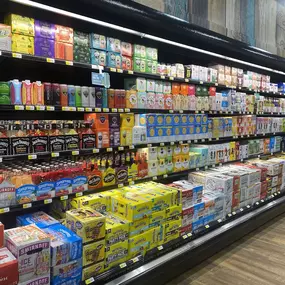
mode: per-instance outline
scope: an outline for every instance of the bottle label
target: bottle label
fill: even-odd
[[[36,197],[36,189],[35,185],[29,184],[22,186],[16,189],[16,199],[17,203],[22,204],[27,203],[31,203],[29,202],[35,201]]]
[[[65,138],[66,150],[70,150],[79,149],[79,136],[77,135],[66,135]]]
[[[85,176],[78,176],[74,178],[72,182],[72,191],[73,193],[78,192],[82,192],[87,190],[88,189],[87,182],[87,177]]]
[[[55,195],[58,196],[67,195],[71,193],[72,191],[72,179],[68,178],[64,178],[57,181],[56,180],[55,187]]]
[[[55,188],[55,183],[51,182],[43,182],[36,186],[36,192],[37,200],[42,200],[51,198]]]
[[[65,150],[65,137],[63,136],[50,136],[49,139],[50,150],[53,151],[61,151]]]
[[[97,175],[93,175],[93,176],[88,177],[88,184],[89,188],[97,188],[101,186],[102,179],[101,176]]]
[[[16,138],[11,138],[11,144],[12,154],[26,154],[30,152],[30,138],[24,137],[14,137]]]
[[[116,179],[117,183],[123,183],[128,181],[128,173],[127,169],[118,169],[116,175]]]
[[[48,136],[41,136],[39,137],[31,137],[32,151],[33,153],[46,152],[48,151]]]

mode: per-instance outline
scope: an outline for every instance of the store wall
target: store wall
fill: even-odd
[[[285,57],[285,0],[132,0],[163,12],[180,18],[203,27],[235,39],[245,42],[250,45],[260,48],[281,56]]]

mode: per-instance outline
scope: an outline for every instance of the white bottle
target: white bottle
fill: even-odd
[[[81,89],[82,106],[83,107],[89,107],[89,92],[88,87],[84,86]]]

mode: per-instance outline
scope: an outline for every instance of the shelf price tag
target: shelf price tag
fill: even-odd
[[[163,250],[163,246],[161,246],[163,245],[159,246],[156,248],[160,251]]]
[[[10,208],[8,207],[4,207],[6,208],[1,208],[0,210],[0,214],[6,213],[10,212]]]
[[[68,199],[68,195],[63,195],[65,196],[61,196],[60,199],[61,200],[67,200]]]
[[[77,111],[82,112],[84,112],[84,108],[82,107],[77,107]]]
[[[134,185],[136,183],[134,181],[130,181],[129,184],[130,185]]]
[[[120,108],[117,110],[120,112],[124,112],[124,109]]]
[[[118,149],[119,151],[123,151],[125,149],[123,148],[125,147],[122,146],[118,147]]]
[[[53,157],[59,157],[59,153],[55,152],[53,152],[51,153],[51,157],[55,158]]]
[[[152,147],[152,144],[147,144],[147,147]]]
[[[109,112],[109,108],[103,108],[103,112]]]
[[[174,77],[170,76],[169,79],[170,80],[174,80]]]
[[[243,212],[243,208],[240,208],[240,211]]]
[[[165,79],[165,76],[163,75],[160,76],[161,79]]]
[[[165,144],[164,143],[160,143],[160,146],[164,146]]]
[[[123,185],[125,184],[121,183],[119,185],[118,183],[118,188],[121,188],[125,186]]]
[[[23,204],[23,209],[31,208],[32,207],[32,203],[25,203],[27,204]]]
[[[134,149],[135,148],[134,145],[130,145],[129,148],[130,149]]]
[[[53,58],[46,58],[46,61],[49,63],[55,63],[55,59]]]
[[[71,66],[73,66],[73,62],[71,61],[66,61],[66,63],[65,61],[66,65]]]
[[[75,193],[77,194],[74,196],[79,197],[83,196],[83,192],[77,192],[79,193]]]
[[[32,160],[37,159],[37,155],[35,154],[30,154],[32,155],[28,155],[28,160]]]
[[[72,150],[72,155],[74,156],[79,155],[79,151],[78,150],[74,150],[73,152]]]
[[[91,68],[94,69],[99,69],[99,66],[97,65],[93,65],[92,63]]]
[[[85,110],[87,112],[92,112],[92,108],[88,107],[86,107]]]
[[[232,215],[236,215],[236,212],[232,212]]]
[[[179,110],[179,113],[182,114],[183,112],[183,110]]]
[[[125,268],[127,265],[126,263],[121,263],[120,266],[121,269]]]
[[[54,111],[55,109],[55,107],[53,106],[46,106],[47,111]],[[42,106],[36,106],[39,107],[44,107]],[[37,110],[38,110],[38,109],[37,108]]]
[[[174,145],[175,143],[174,142],[170,142],[170,145]]]
[[[118,74],[119,73],[123,73],[123,70],[121,69],[117,69]]]
[[[183,235],[182,238],[185,239],[189,237],[187,235]]]
[[[85,284],[88,285],[94,282],[96,280],[92,277],[90,278],[86,280],[85,279]]]
[[[156,180],[158,179],[157,176],[155,176],[151,179]]]
[[[209,225],[205,225],[206,230],[207,229],[211,227]]]
[[[189,82],[189,79],[185,79],[185,82]]]
[[[198,82],[201,84],[203,84],[203,81]]]
[[[130,112],[130,109],[129,108],[125,108],[125,112]]]
[[[140,258],[136,257],[132,259],[133,263],[135,263],[139,261],[139,259]]]
[[[248,210],[250,207],[250,205],[247,205]]]
[[[164,174],[163,177],[163,178],[167,178],[168,176],[168,174]]]
[[[15,58],[22,59],[22,54],[16,53],[12,53],[12,57]]]
[[[22,105],[15,105],[14,108],[16,110],[24,110],[24,106]]]
[[[117,108],[112,108],[111,111],[115,113],[118,112]]]
[[[76,111],[76,107],[69,107],[69,111]]]
[[[113,150],[113,148],[107,148],[107,152],[112,152]]]
[[[95,108],[95,112],[101,112],[101,108]]]
[[[96,148],[91,151],[94,153],[99,153],[100,150]]]
[[[26,110],[30,110],[31,111],[35,110],[35,107],[30,105],[28,106],[26,106]]]
[[[36,106],[36,110],[39,111],[44,111],[46,107],[46,106]],[[48,111],[48,107],[52,107],[51,106],[47,106],[47,109]],[[54,108],[52,105],[53,110],[54,112]]]
[[[65,106],[63,108],[62,106],[62,111],[69,111],[69,107]]]
[[[174,111],[173,110],[169,110],[169,113],[174,113]]]
[[[112,72],[116,72],[116,68],[110,68],[111,73]]]
[[[50,198],[51,199],[46,199],[44,200],[44,204],[48,204],[52,203],[52,199]]]
[[[223,221],[220,219],[218,219],[217,222],[220,223]]]
[[[128,74],[133,74],[135,73],[131,70],[128,70]]]

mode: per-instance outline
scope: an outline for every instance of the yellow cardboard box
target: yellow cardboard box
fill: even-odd
[[[19,15],[13,14],[9,14],[6,18],[5,20],[6,24],[10,25],[11,26],[11,30],[13,34],[19,34],[33,37],[35,35],[34,24],[34,20],[33,18],[25,17]]]
[[[110,246],[116,243],[122,242],[126,240],[128,240],[129,234],[129,221],[121,219],[122,218],[117,217],[111,213],[107,213],[105,214],[106,218],[106,237],[105,235],[106,246]]]
[[[29,36],[22,35],[16,34],[12,34],[12,45],[11,43],[12,52],[28,54],[34,55],[34,38]]]
[[[149,228],[149,218],[147,217],[143,217],[145,218],[132,222],[130,222],[129,226],[129,237],[133,237],[134,236],[142,233],[148,230]]]
[[[166,210],[161,210],[163,211],[153,212],[149,217],[149,227],[151,228],[156,227],[161,225],[165,222],[166,214]]]
[[[102,195],[97,193],[95,194],[91,194],[76,198],[73,198],[71,202],[71,206],[74,208],[78,208],[89,207],[97,211],[101,212],[105,212],[108,206],[107,197],[104,195]]]
[[[74,209],[66,212],[66,223],[67,227],[73,231],[82,238],[84,244],[85,243],[99,240],[105,237],[105,222],[106,218],[103,215],[91,208],[85,207],[87,208]]]
[[[152,231],[147,230],[146,232],[136,236],[129,238],[128,251],[129,249],[128,259],[127,257],[128,260],[135,257],[140,254],[144,255],[150,244],[152,240]]]
[[[111,246],[107,246],[105,250],[105,268],[106,270],[116,265],[126,261],[127,260],[128,252],[128,242],[126,239],[126,241],[115,244]]]
[[[82,281],[86,280],[99,274],[104,272],[104,261],[101,261],[101,262],[94,264],[93,264],[82,269]]]
[[[83,266],[85,266],[102,261],[105,257],[105,240],[101,240],[96,242],[88,244],[83,246],[83,251],[82,255],[83,259]]]

